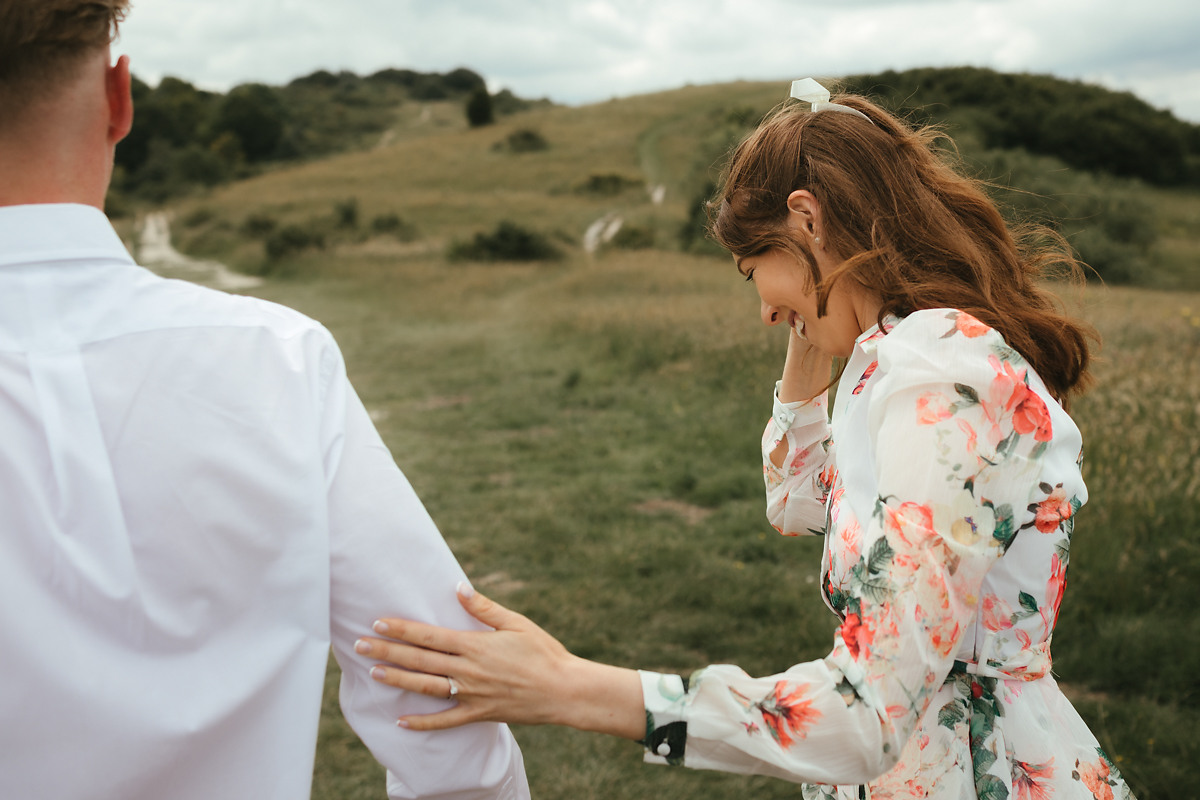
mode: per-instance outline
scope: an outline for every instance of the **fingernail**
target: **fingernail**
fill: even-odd
[[[367,641],[360,639],[355,642],[354,648],[357,653],[364,654],[368,653],[370,649],[370,645]]]
[[[371,668],[370,672],[371,678],[382,681],[386,675],[384,668],[380,666],[375,666]]]
[[[457,594],[464,599],[470,599],[476,594],[474,589],[467,581],[460,581],[456,587]]]
[[[404,719],[398,719],[396,723],[397,726],[406,729],[410,727],[408,721]]]
[[[381,620],[378,620],[373,623],[372,627],[374,631],[381,634],[385,634],[389,632],[389,627],[386,623]]]

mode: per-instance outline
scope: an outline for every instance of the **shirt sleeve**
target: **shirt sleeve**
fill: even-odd
[[[1027,367],[996,333],[979,325],[948,323],[925,316],[902,332],[900,325],[879,344],[879,377],[868,401],[870,455],[852,466],[873,471],[878,496],[854,511],[864,526],[864,551],[851,573],[848,604],[830,653],[824,659],[798,664],[777,675],[754,679],[735,666],[713,665],[688,678],[642,673],[648,725],[647,761],[734,772],[767,774],[795,781],[831,784],[866,784],[890,769],[952,667],[958,643],[973,621],[983,578],[1015,536],[1014,509],[1025,509],[1037,485],[1037,464],[1052,436],[1045,400],[1030,387]],[[839,458],[842,471],[850,470],[845,452]]]
[[[507,726],[482,722],[447,731],[420,732],[401,729],[395,724],[400,715],[445,709],[449,702],[383,686],[368,676],[373,662],[353,652],[354,641],[373,634],[369,627],[379,616],[403,617],[460,629],[481,628],[456,602],[455,587],[465,576],[442,536],[379,436],[364,407],[346,379],[340,354],[331,342],[322,357],[322,376],[325,381],[322,441],[326,463],[331,551],[331,635],[334,655],[341,668],[340,703],[346,719],[387,772],[388,797],[446,800],[517,800],[530,797],[520,751]]]
[[[825,527],[825,503],[831,487],[833,471],[830,447],[831,442],[827,406],[827,395],[823,393],[807,401],[784,403],[779,400],[777,382],[773,398],[773,412],[762,437],[762,455],[768,522],[783,535],[823,534]],[[786,437],[788,448],[782,467],[777,467],[770,458],[771,454]]]

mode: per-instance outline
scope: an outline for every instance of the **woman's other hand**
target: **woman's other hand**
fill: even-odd
[[[645,719],[639,675],[634,671],[591,662],[573,655],[557,640],[527,618],[488,599],[465,584],[460,584],[457,597],[466,610],[494,631],[459,631],[406,620],[389,618],[378,620],[373,627],[384,638],[364,638],[356,644],[356,652],[387,663],[372,668],[373,679],[398,688],[444,699],[453,696],[458,705],[436,714],[404,716],[397,724],[415,730],[443,729],[480,721],[497,721],[521,724],[557,724],[639,739],[645,735]]]

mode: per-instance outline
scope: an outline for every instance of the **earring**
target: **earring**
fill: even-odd
[[[814,242],[818,247],[821,246],[821,237],[817,236],[814,237]]]

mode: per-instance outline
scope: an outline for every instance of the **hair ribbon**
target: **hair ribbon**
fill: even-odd
[[[853,114],[871,122],[870,118],[860,111],[845,105],[830,102],[831,93],[818,82],[811,77],[792,81],[790,96],[801,101],[810,103],[813,113],[825,110],[829,110]]]

